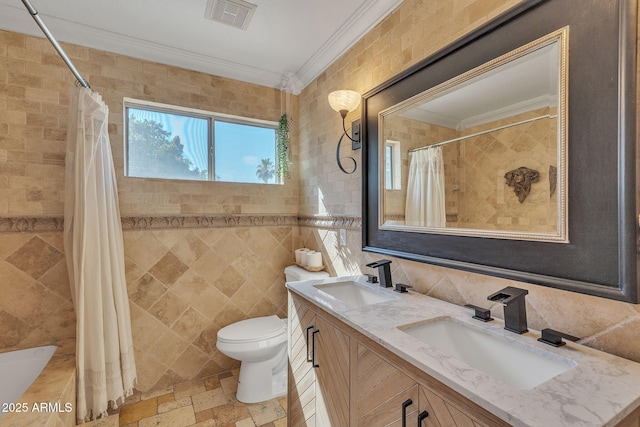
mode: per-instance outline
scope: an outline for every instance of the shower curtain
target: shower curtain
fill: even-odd
[[[132,393],[136,376],[128,298],[125,277],[123,240],[115,174],[108,133],[108,108],[99,95],[89,89],[77,87],[71,90],[70,97],[65,180],[64,245],[76,315],[77,418],[79,423],[106,415],[110,401],[114,407]]]
[[[441,147],[434,147],[412,152],[411,156],[407,189],[405,216],[405,224],[413,226],[446,227],[444,177],[444,167]]]

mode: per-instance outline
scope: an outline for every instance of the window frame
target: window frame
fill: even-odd
[[[239,184],[266,185],[282,185],[284,180],[275,173],[275,183],[248,182],[215,180],[215,121],[264,128],[274,130],[277,136],[278,122],[252,118],[192,108],[124,97],[123,102],[123,117],[124,129],[123,133],[124,165],[124,177],[131,178],[162,179],[171,181],[202,182],[223,182]],[[128,112],[129,108],[169,114],[179,115],[207,120],[208,131],[207,136],[207,157],[208,163],[206,180],[181,179],[160,177],[138,177],[129,175],[129,116]],[[277,171],[277,143],[274,138],[274,148],[276,152],[274,160]]]
[[[397,191],[402,189],[402,167],[401,148],[401,144],[399,141],[391,140],[385,140],[385,190]],[[386,162],[389,162],[390,166],[390,173],[388,177],[386,175]],[[391,187],[387,187],[387,178],[389,179]],[[386,157],[390,154],[389,158]]]

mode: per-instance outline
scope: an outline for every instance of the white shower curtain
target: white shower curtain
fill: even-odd
[[[444,167],[441,147],[434,147],[412,152],[409,171],[405,215],[405,224],[413,226],[446,227],[444,176]]]
[[[106,415],[109,403],[115,406],[132,393],[136,376],[128,297],[126,288],[122,231],[118,202],[116,179],[108,135],[108,108],[99,95],[86,88],[74,88],[70,93],[66,164],[64,244],[76,316],[77,418],[79,422]]]

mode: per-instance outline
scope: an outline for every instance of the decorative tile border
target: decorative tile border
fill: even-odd
[[[234,227],[267,226],[297,226],[297,216],[292,216],[280,215],[276,216],[268,215],[225,215],[223,216],[186,216],[122,217],[122,224],[123,230],[165,229],[194,228],[211,228]]]
[[[342,228],[354,230],[360,230],[362,221],[360,217],[332,216],[302,216],[298,218],[298,225],[301,226],[319,228]]]
[[[211,216],[139,216],[121,217],[123,230],[171,229],[190,228],[211,228],[269,226],[275,227],[282,226],[301,226],[319,228],[344,228],[358,231],[361,227],[361,218],[357,217],[329,216],[305,216],[299,217],[291,215],[215,215]],[[63,231],[64,217],[0,217],[0,232],[48,232]]]
[[[63,231],[64,218],[60,217],[20,217],[4,218],[0,217],[0,232],[40,232]]]

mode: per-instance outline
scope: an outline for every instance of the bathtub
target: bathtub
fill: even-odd
[[[18,427],[34,425],[45,426],[75,426],[75,345],[71,339],[59,346],[51,345],[0,353],[0,423],[0,427]]]
[[[58,346],[49,346],[39,347],[14,351],[5,353],[0,353],[0,378],[2,378],[2,383],[0,386],[0,419],[7,413],[13,412],[17,411],[16,405],[19,399],[40,374],[47,364],[53,355]]]

